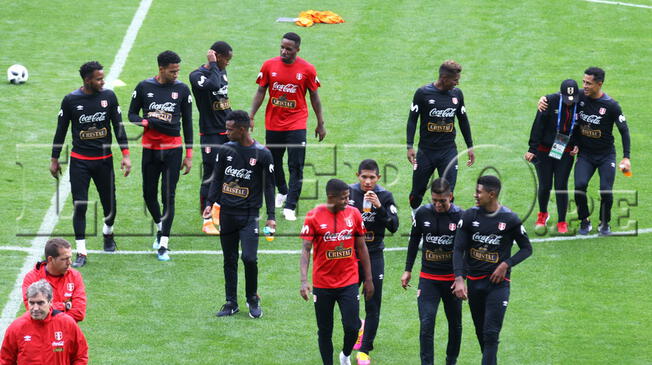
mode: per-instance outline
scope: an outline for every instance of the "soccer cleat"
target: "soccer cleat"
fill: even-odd
[[[358,352],[356,357],[358,365],[368,365],[371,363],[369,355],[363,352]]]
[[[535,228],[539,227],[543,227],[547,225],[546,224],[549,218],[549,214],[546,212],[539,212],[537,218],[535,225]]]
[[[342,353],[344,352],[340,352],[339,359],[340,357],[340,365],[351,365],[350,358],[350,356],[346,356]]]
[[[364,328],[365,320],[361,320],[361,326],[359,330],[358,336],[355,344],[354,345],[353,350],[360,350],[361,347],[364,334]]]
[[[112,252],[116,251],[116,244],[114,240],[114,235],[112,234],[105,235],[107,234],[104,235],[104,246],[103,248],[105,252]]]
[[[160,241],[162,234],[162,232],[161,231],[157,231],[156,238],[152,246],[152,247],[154,250],[158,250],[160,247]]]
[[[75,260],[72,264],[72,267],[77,268],[79,268],[85,266],[87,262],[87,257],[86,255],[82,255],[78,253]]]
[[[202,229],[202,232],[208,235],[220,235],[220,232],[218,228],[213,224],[213,220],[208,219],[204,221]]]
[[[256,295],[251,301],[247,301],[247,306],[249,309],[249,316],[254,319],[258,318],[262,318],[263,312],[260,306],[260,297]]]
[[[560,234],[564,234],[568,233],[568,227],[567,223],[562,221],[557,223],[557,232]]]
[[[283,211],[284,218],[289,221],[296,221],[297,219],[295,213],[295,211],[291,209],[284,208]]]
[[[235,314],[239,312],[239,309],[237,304],[233,302],[229,301],[227,301],[216,314],[217,317],[221,317],[230,316]]]
[[[282,208],[287,198],[287,194],[282,194],[278,193],[276,194],[275,203],[275,207],[278,208]]]
[[[167,248],[163,247],[159,247],[157,254],[157,257],[159,261],[168,261],[170,260],[169,251]]]
[[[579,234],[582,235],[588,235],[592,229],[592,226],[589,220],[587,219],[583,219],[580,223],[580,227],[578,231]]]
[[[601,223],[598,228],[598,232],[599,236],[608,236],[612,235],[612,230],[611,232],[609,224],[607,224]]]

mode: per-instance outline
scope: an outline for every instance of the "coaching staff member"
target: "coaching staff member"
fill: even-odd
[[[474,325],[482,353],[482,365],[496,365],[500,331],[508,304],[510,291],[510,274],[511,268],[524,260],[532,254],[532,246],[520,219],[509,208],[500,205],[498,199],[501,188],[500,179],[489,175],[478,178],[475,195],[476,206],[465,211],[458,225],[454,243],[453,265],[455,277],[455,281],[452,288],[455,295],[461,299],[468,299]],[[515,240],[520,249],[512,257],[511,250]],[[464,280],[465,276],[468,280],[468,293]]]
[[[422,247],[421,269],[417,296],[420,324],[420,356],[422,365],[434,365],[434,333],[436,317],[440,300],[442,301],[448,324],[448,343],[446,353],[446,365],[455,365],[460,351],[462,330],[462,301],[452,293],[451,286],[454,281],[453,266],[453,245],[458,223],[463,213],[462,209],[451,203],[453,197],[448,182],[442,178],[437,178],[431,185],[431,203],[420,207],[415,214],[415,222],[412,227],[406,260],[405,271],[401,278],[401,283],[404,289],[408,287],[411,277],[411,273],[421,241]]]
[[[87,301],[83,279],[80,272],[70,267],[72,254],[71,246],[69,242],[61,238],[54,238],[47,241],[44,251],[45,260],[37,263],[34,268],[26,274],[22,284],[23,300],[26,308],[29,308],[28,301],[27,292],[30,285],[42,279],[47,280],[53,288],[52,308],[64,312],[70,316],[78,322],[84,320],[86,312],[86,305]]]
[[[301,38],[296,33],[290,32],[283,35],[279,56],[265,61],[261,68],[256,81],[259,86],[253,98],[250,114],[253,129],[254,117],[265,98],[265,93],[269,89],[269,98],[265,114],[266,144],[272,153],[276,167],[275,175],[278,192],[276,199],[276,207],[285,206],[283,212],[285,219],[292,221],[296,220],[296,208],[302,188],[303,170],[305,159],[305,151],[308,111],[305,99],[306,90],[310,93],[310,100],[317,119],[315,134],[321,142],[326,135],[320,98],[317,90],[320,83],[314,66],[296,55],[300,52]],[[283,157],[287,149],[288,155],[289,189],[283,169]]]
[[[233,54],[231,46],[223,41],[216,41],[208,51],[206,63],[190,73],[189,78],[196,105],[199,112],[199,124],[203,174],[200,189],[200,206],[203,211],[210,184],[209,180],[212,174],[212,170],[215,164],[216,151],[218,146],[228,142],[225,123],[227,114],[232,110],[228,94],[228,81],[226,68],[229,64]],[[208,234],[219,234],[210,218],[204,222],[202,230]]]
[[[275,230],[276,226],[274,211],[274,166],[271,154],[267,148],[251,138],[249,130],[250,122],[248,114],[240,109],[226,115],[226,129],[229,142],[219,147],[216,156],[216,161],[204,212],[204,217],[210,217],[213,203],[220,203],[221,244],[224,256],[224,268],[226,303],[216,315],[220,317],[233,315],[239,311],[237,300],[237,270],[239,241],[242,246],[242,259],[245,271],[246,297],[250,318],[259,318],[263,315],[258,294],[258,276],[257,255],[259,234],[258,221],[264,193],[267,210],[267,219],[266,226]]]
[[[578,151],[576,144],[577,106],[582,97],[576,81],[568,78],[562,82],[559,93],[548,95],[546,99],[557,108],[537,113],[531,129],[528,152],[524,155],[524,159],[535,164],[539,184],[537,197],[540,209],[536,220],[535,227],[544,227],[549,219],[547,208],[554,179],[554,183],[558,215],[557,232],[563,234],[568,232],[566,217],[568,202],[567,186],[574,158]]]
[[[470,126],[465,107],[464,97],[462,91],[456,87],[459,83],[462,67],[454,61],[448,59],[439,68],[439,77],[437,81],[417,89],[414,95],[407,123],[407,158],[413,167],[412,190],[409,195],[410,205],[414,211],[420,206],[430,178],[436,168],[440,177],[444,177],[449,183],[453,192],[456,183],[457,173],[457,148],[455,142],[456,130],[454,124],[456,118],[468,149],[468,157],[467,166],[471,166],[475,160]],[[419,149],[417,154],[413,147],[418,118],[420,119],[419,132]]]
[[[53,295],[52,288],[48,282],[43,279],[30,285],[27,290],[28,310],[25,314],[14,321],[7,329],[0,352],[0,365],[38,364],[59,365],[82,365],[88,363],[88,347],[84,335],[73,318],[62,312],[53,308]]]
[[[300,262],[301,284],[300,294],[307,302],[310,298],[311,287],[307,280],[307,275],[312,247],[314,246],[312,279],[313,285],[313,298],[318,329],[318,343],[323,364],[328,365],[333,364],[333,350],[332,337],[334,304],[338,303],[340,309],[344,334],[342,350],[339,356],[341,364],[350,364],[350,357],[361,323],[359,316],[359,302],[358,285],[359,275],[358,258],[364,272],[364,285],[365,300],[373,298],[374,290],[368,251],[364,239],[366,231],[359,210],[349,205],[349,186],[341,180],[331,179],[326,183],[327,204],[318,206],[308,212],[301,233],[303,245]]]
[[[111,148],[112,140],[111,125],[122,153],[121,169],[127,177],[131,168],[127,138],[122,122],[122,116],[117,98],[112,90],[104,89],[104,75],[103,66],[95,60],[82,65],[79,71],[84,85],[63,98],[58,116],[57,128],[54,137],[51,157],[50,172],[56,179],[62,172],[58,161],[69,126],[73,125],[71,129],[73,146],[70,162],[70,180],[74,206],[73,217],[73,226],[78,254],[72,267],[83,267],[87,261],[87,253],[85,235],[89,183],[92,179],[98,191],[103,210],[104,218],[103,234],[105,251],[111,252],[117,250],[113,235],[113,225],[115,220],[116,210],[115,181]]]
[[[142,139],[143,151],[142,162],[143,194],[146,205],[158,229],[157,236],[153,248],[158,250],[157,255],[159,261],[169,261],[168,243],[175,212],[175,196],[180,170],[185,168],[184,175],[189,174],[192,164],[192,146],[193,142],[192,125],[192,98],[188,86],[177,80],[180,68],[181,59],[174,51],[164,51],[157,56],[159,71],[157,75],[140,82],[134,90],[129,110],[129,121],[144,128]],[[159,179],[161,179],[161,195],[163,206],[163,214],[157,198]],[[182,160],[182,151],[181,128],[183,131],[187,157]]]

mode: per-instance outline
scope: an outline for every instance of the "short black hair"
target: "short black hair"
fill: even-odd
[[[71,248],[70,243],[66,240],[62,238],[52,238],[47,241],[44,250],[45,259],[47,260],[48,257],[51,256],[55,258],[59,256],[59,248]]]
[[[379,174],[379,169],[378,165],[376,161],[372,159],[366,159],[362,161],[361,161],[358,168],[358,173],[359,173],[363,170],[367,170],[374,171],[378,176]]]
[[[588,67],[584,72],[584,74],[588,75],[592,75],[595,81],[598,82],[604,82],[605,76],[605,71],[602,69],[598,67]]]
[[[292,41],[295,43],[296,47],[299,47],[301,43],[301,37],[297,34],[293,32],[288,32],[283,35],[283,39],[287,39]]]
[[[79,72],[82,79],[84,80],[89,77],[91,77],[95,70],[103,70],[103,67],[99,62],[95,61],[90,61],[85,63],[80,67]]]
[[[501,183],[498,177],[491,175],[485,175],[479,177],[477,181],[477,185],[482,185],[485,191],[490,192],[495,192],[497,197],[500,193],[501,189]]]
[[[224,56],[228,56],[229,52],[232,52],[232,47],[227,43],[223,41],[217,41],[211,46],[211,50],[212,50],[217,54],[219,54]]]
[[[236,127],[248,128],[250,125],[250,118],[247,112],[243,110],[231,110],[226,116],[225,120],[228,121],[233,121]]]
[[[158,55],[157,59],[158,63],[158,66],[163,67],[165,67],[171,64],[177,64],[181,62],[181,59],[178,54],[172,51],[168,50],[166,50]]]
[[[438,178],[432,182],[431,187],[431,193],[438,194],[446,194],[451,193],[451,190],[449,182],[444,178]]]
[[[339,179],[331,179],[327,182],[326,186],[326,190],[327,196],[331,196],[339,194],[345,191],[349,190],[349,186],[343,181]]]

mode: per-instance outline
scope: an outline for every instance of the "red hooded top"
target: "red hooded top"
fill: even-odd
[[[53,276],[46,271],[46,261],[37,262],[34,269],[27,273],[23,281],[22,288],[24,305],[26,309],[28,308],[26,295],[28,287],[33,283],[45,278],[51,285],[53,289],[53,294],[52,305],[53,309],[64,312],[70,316],[78,322],[85,318],[86,310],[86,302],[87,302],[84,283],[80,272],[70,267],[65,274],[60,276]]]

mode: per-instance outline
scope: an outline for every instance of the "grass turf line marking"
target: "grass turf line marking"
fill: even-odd
[[[53,195],[50,206],[44,217],[40,227],[38,231],[39,235],[32,240],[22,267],[16,279],[8,301],[5,305],[0,316],[0,338],[3,338],[7,328],[15,318],[20,306],[22,303],[22,281],[27,272],[32,269],[34,263],[40,259],[46,242],[54,229],[58,221],[58,213],[62,210],[65,203],[70,192],[69,172],[66,168],[59,185],[59,192]],[[108,88],[112,88],[111,83],[118,78],[125,64],[126,60],[153,0],[142,0],[134,16],[112,65],[107,80]]]
[[[620,2],[601,0],[584,0],[588,2],[607,4],[614,5],[628,6],[632,7],[643,8],[652,9],[652,6],[648,5],[636,4]]]
[[[597,234],[583,236],[569,236],[542,238],[529,240],[533,243],[581,240],[600,238]],[[157,252],[154,250],[140,250],[107,252],[100,250],[88,250],[89,253],[95,254],[118,255],[153,255]],[[220,250],[173,250],[169,252],[173,255],[221,255],[224,253]],[[37,252],[33,249],[28,247],[12,246],[0,246],[0,251],[14,251],[27,252],[37,256],[42,254],[42,250]],[[302,250],[258,250],[259,254],[283,255],[292,254],[300,254]],[[611,237],[625,236],[636,234],[647,234],[652,233],[652,228],[646,228],[635,231],[615,232]],[[385,251],[405,251],[408,247],[392,247],[383,249]]]

